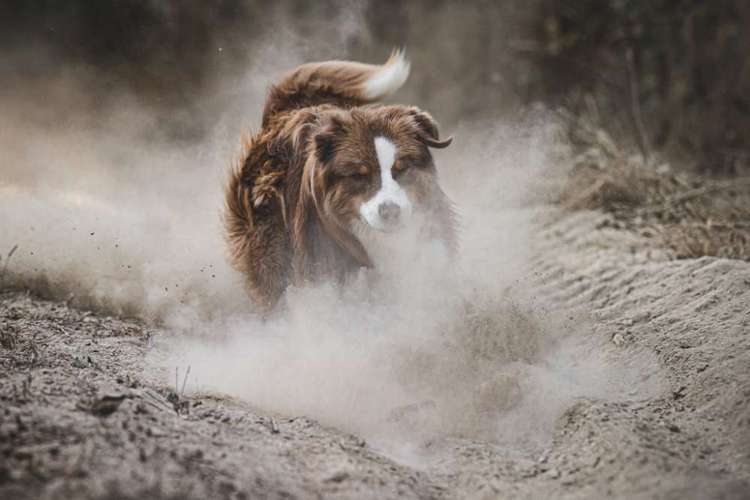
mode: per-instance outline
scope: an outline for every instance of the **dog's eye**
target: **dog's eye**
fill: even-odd
[[[401,165],[397,164],[393,166],[392,171],[392,175],[394,179],[395,179],[402,175],[408,169],[408,165]]]
[[[350,176],[357,177],[366,177],[369,173],[369,168],[364,164],[358,164],[352,165],[349,170]]]
[[[413,165],[407,160],[397,160],[393,166],[392,170],[394,179],[405,173]]]
[[[368,176],[370,172],[368,167],[364,164],[351,164],[337,172],[340,177],[360,178],[364,178]]]

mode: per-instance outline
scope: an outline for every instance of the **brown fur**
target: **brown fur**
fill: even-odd
[[[242,159],[232,170],[225,192],[226,200],[224,219],[231,262],[244,275],[251,298],[264,310],[272,308],[290,283],[299,284],[325,277],[341,279],[354,269],[373,266],[367,251],[349,228],[358,218],[358,207],[379,189],[379,166],[372,143],[374,134],[386,136],[397,145],[399,154],[393,169],[394,177],[409,193],[415,206],[429,213],[432,233],[454,247],[453,215],[450,202],[437,184],[436,172],[428,147],[446,147],[450,141],[439,141],[436,124],[430,115],[414,107],[370,105],[364,89],[365,82],[382,67],[350,62],[331,61],[303,65],[289,74],[270,90],[264,111],[261,131],[245,141]]]

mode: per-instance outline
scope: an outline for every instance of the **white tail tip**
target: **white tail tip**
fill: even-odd
[[[374,100],[383,97],[392,93],[399,89],[405,82],[409,76],[410,68],[410,62],[406,59],[403,50],[398,50],[393,52],[385,64],[380,67],[365,83],[364,91],[366,98]]]

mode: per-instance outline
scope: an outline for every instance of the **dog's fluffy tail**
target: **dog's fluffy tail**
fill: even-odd
[[[348,107],[376,101],[394,92],[403,85],[409,75],[410,65],[403,52],[399,50],[393,52],[387,61],[382,65],[373,65],[355,62],[341,61],[330,61],[304,64],[287,75],[277,84],[272,87],[266,102],[263,117],[263,125],[276,114],[294,109],[328,103]]]

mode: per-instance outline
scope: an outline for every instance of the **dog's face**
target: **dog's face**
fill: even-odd
[[[331,114],[314,137],[314,161],[310,163],[308,176],[309,188],[319,211],[334,221],[338,227],[351,231],[362,227],[387,232],[398,228],[415,212],[429,213],[435,193],[439,192],[436,171],[429,148],[434,147],[442,148],[450,145],[450,139],[440,142],[436,124],[430,115],[416,108],[397,106],[362,108]]]

